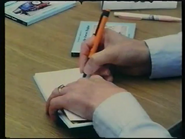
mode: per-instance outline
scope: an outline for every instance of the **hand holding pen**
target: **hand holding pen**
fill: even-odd
[[[104,30],[109,16],[110,12],[109,10],[104,10],[101,15],[100,18],[97,28],[94,35],[95,35],[93,42],[93,45],[88,55],[89,59],[94,53],[96,53],[97,50],[103,35]],[[83,77],[83,78],[87,78],[91,75],[86,75],[84,72]]]

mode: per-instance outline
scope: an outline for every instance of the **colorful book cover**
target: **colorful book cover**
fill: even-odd
[[[94,34],[98,24],[98,22],[88,21],[81,21],[77,32],[77,35],[76,35],[74,43],[72,47],[71,54],[72,57],[78,57],[80,52],[80,49],[82,42],[86,40],[86,39],[90,37]],[[113,22],[109,22],[106,24],[106,28],[112,29],[113,30],[117,32],[130,38],[134,38],[135,33],[136,25],[135,23],[121,23]]]
[[[76,5],[76,1],[18,1],[11,4],[11,1],[7,4],[5,4],[5,17],[22,24],[26,26],[30,25],[44,19],[59,13],[64,11],[75,6]],[[6,5],[10,4],[9,6]]]

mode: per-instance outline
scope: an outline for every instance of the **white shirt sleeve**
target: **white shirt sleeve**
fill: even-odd
[[[145,41],[148,46],[150,52],[151,60],[151,64],[152,69],[151,70],[151,74],[150,78],[161,78],[170,77],[181,76],[182,70],[182,32],[179,33],[174,35],[163,36],[165,37],[154,38],[146,40]]]
[[[100,137],[110,138],[111,137],[117,137],[124,138],[139,137],[143,138],[146,137],[150,138],[151,137],[156,137],[167,138],[171,137],[168,131],[160,125],[152,121],[150,118],[141,106],[137,101],[131,94],[132,93],[118,93],[109,98],[99,105],[96,109],[93,115],[93,124],[94,128]]]

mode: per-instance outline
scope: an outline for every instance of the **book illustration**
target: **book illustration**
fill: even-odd
[[[67,10],[75,6],[76,6],[76,1],[13,1],[5,4],[5,16],[10,19],[17,22],[27,26],[54,15]]]
[[[30,16],[31,15],[30,12],[40,10],[46,7],[50,6],[50,2],[48,1],[29,1],[27,2],[26,2],[22,4],[16,9],[13,11],[15,14],[22,14]]]
[[[43,1],[19,1],[21,2],[17,2],[15,6],[12,6],[12,9],[10,9],[12,13],[13,14],[23,18],[29,18],[30,16],[44,14],[44,12],[48,12],[47,11],[52,9],[52,8],[56,7],[58,3],[57,2]]]
[[[17,1],[17,2],[7,7],[6,12],[10,15],[15,16],[13,17],[19,18],[24,20],[25,19],[31,19],[35,17],[39,17],[47,15],[57,10],[64,8],[64,7],[69,5],[74,4],[74,2],[60,1]]]

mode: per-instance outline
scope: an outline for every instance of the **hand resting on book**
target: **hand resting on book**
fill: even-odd
[[[118,93],[123,92],[127,92],[127,91],[117,86],[110,82],[105,81],[103,78],[97,75],[93,75],[95,76],[92,76],[88,79],[83,78],[76,81],[72,83],[70,83],[61,89],[56,88],[52,93],[47,101],[46,107],[46,111],[52,120],[55,120],[55,115],[57,110],[61,109],[65,109],[70,111],[88,120],[92,120],[93,113],[98,106],[105,100],[111,96]]]

